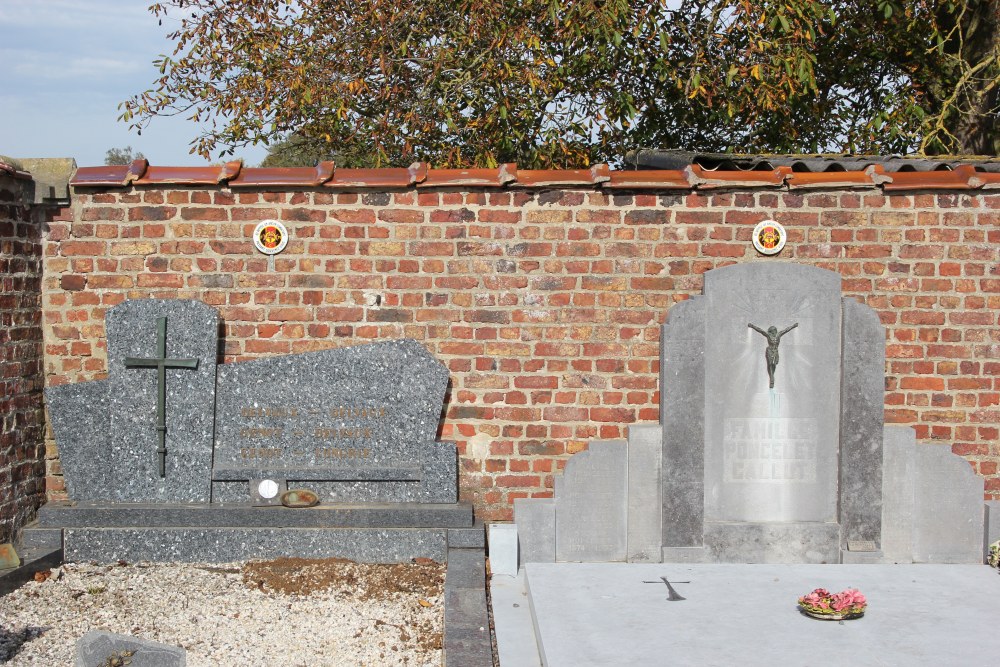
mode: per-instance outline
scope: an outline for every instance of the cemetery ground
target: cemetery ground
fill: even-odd
[[[43,572],[0,600],[0,662],[14,666],[73,665],[74,642],[87,631],[100,629],[184,647],[189,667],[263,664],[345,666],[442,665],[445,565],[424,558],[413,564],[361,564],[343,559],[280,558],[276,560],[226,564],[67,564]]]

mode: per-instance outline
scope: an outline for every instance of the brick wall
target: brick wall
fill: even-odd
[[[44,500],[45,467],[44,462],[44,426],[42,406],[43,367],[42,359],[41,296],[42,259],[41,223],[35,220],[32,209],[33,183],[27,175],[0,164],[0,543],[12,541],[17,530],[34,516],[35,510]]]
[[[52,223],[46,240],[44,288],[46,371],[50,384],[101,378],[106,368],[102,321],[107,308],[129,297],[196,298],[218,307],[225,321],[225,362],[406,336],[421,340],[451,371],[452,383],[441,437],[458,441],[461,457],[461,493],[487,519],[508,518],[513,498],[551,494],[554,473],[592,438],[623,438],[630,423],[658,421],[658,331],[672,303],[700,293],[704,271],[735,262],[774,261],[757,256],[749,241],[754,223],[771,216],[787,226],[789,241],[780,258],[840,272],[844,291],[876,309],[887,328],[886,421],[914,426],[920,440],[949,443],[986,479],[988,497],[1000,498],[1000,328],[1000,194],[884,193],[880,189],[813,192],[747,190],[710,194],[661,192],[606,194],[597,187],[564,190],[475,188],[342,193],[321,187],[242,191],[223,187],[135,187],[77,189],[71,220]],[[284,220],[292,238],[271,269],[248,239],[254,224],[269,217]],[[59,498],[57,477],[49,477],[50,498]]]

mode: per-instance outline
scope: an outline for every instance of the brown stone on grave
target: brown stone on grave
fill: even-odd
[[[0,569],[8,569],[18,567],[21,563],[20,559],[11,543],[0,544]]]
[[[297,508],[311,507],[319,504],[319,496],[314,492],[307,489],[291,489],[281,494],[280,500],[282,505],[286,507]]]

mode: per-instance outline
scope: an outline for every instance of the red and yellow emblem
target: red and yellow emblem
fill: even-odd
[[[252,239],[257,250],[265,254],[272,255],[279,253],[285,248],[288,240],[288,234],[287,230],[283,224],[276,220],[264,220],[255,227]]]
[[[280,229],[272,225],[268,225],[262,229],[258,237],[261,243],[265,248],[270,250],[278,247],[283,237]]]
[[[784,247],[786,240],[786,234],[785,230],[781,224],[773,220],[764,220],[757,224],[753,231],[752,240],[754,246],[757,251],[765,255],[773,255],[779,253]]]
[[[764,227],[758,235],[758,240],[763,247],[767,249],[772,249],[777,246],[781,238],[779,231],[774,227],[769,225]]]

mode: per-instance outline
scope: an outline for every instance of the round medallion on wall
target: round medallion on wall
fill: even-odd
[[[776,221],[767,219],[762,221],[757,224],[753,231],[752,240],[755,249],[762,254],[767,255],[773,255],[777,254],[784,248],[786,241],[786,232],[783,226]]]
[[[257,225],[253,232],[253,242],[258,251],[268,255],[274,255],[279,253],[286,247],[288,240],[288,232],[285,226],[280,222],[276,220],[264,220]]]

